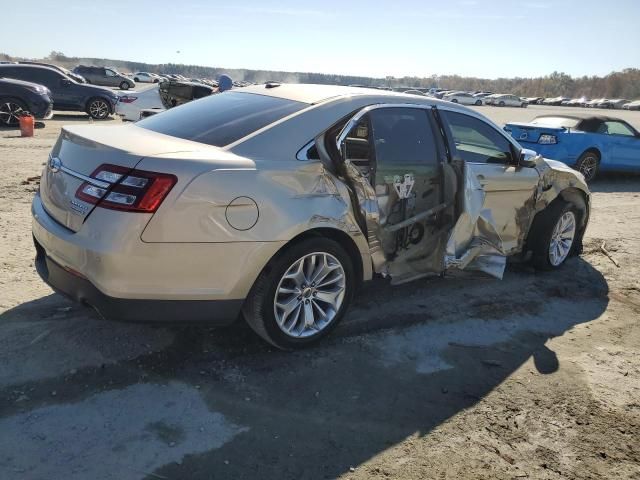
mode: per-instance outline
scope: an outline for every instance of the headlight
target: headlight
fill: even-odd
[[[555,135],[545,134],[541,134],[539,138],[538,143],[541,144],[557,144],[557,138]]]

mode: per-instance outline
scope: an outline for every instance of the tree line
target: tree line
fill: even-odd
[[[269,81],[296,83],[311,83],[345,85],[384,86],[394,88],[428,88],[437,87],[455,90],[488,91],[526,96],[554,97],[558,96],[600,98],[618,98],[635,99],[640,98],[640,69],[629,68],[603,76],[591,76],[573,77],[561,72],[554,72],[543,77],[527,78],[523,77],[488,79],[450,75],[423,77],[392,77],[378,78],[359,76],[303,72],[292,72],[240,69],[230,69],[170,63],[158,64],[99,58],[68,57],[61,52],[54,51],[47,57],[38,61],[49,62],[71,69],[79,64],[102,66],[109,66],[124,72],[145,71],[157,73],[170,73],[183,75],[189,78],[205,78],[216,79],[223,73],[230,75],[235,80],[242,80],[254,83],[261,83]],[[27,60],[0,53],[0,61]]]

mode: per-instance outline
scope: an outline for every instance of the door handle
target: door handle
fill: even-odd
[[[485,186],[487,182],[485,176],[481,174],[479,174],[478,173],[477,178],[481,186],[483,187]]]

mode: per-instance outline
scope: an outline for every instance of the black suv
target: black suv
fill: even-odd
[[[104,67],[100,67],[79,65],[72,70],[75,74],[80,75],[86,79],[87,83],[98,85],[114,87],[118,87],[123,90],[135,87],[134,81],[128,78],[114,69]]]
[[[14,126],[18,124],[20,114],[24,112],[28,112],[40,119],[50,117],[52,110],[52,101],[50,97],[51,93],[45,86],[13,79],[4,78],[0,78],[0,125],[5,126]]]
[[[115,106],[118,101],[118,95],[110,89],[84,84],[79,84],[64,74],[50,67],[19,64],[2,64],[0,68],[0,77],[12,78],[42,85],[50,90],[55,110],[66,111],[78,111],[85,112],[95,119],[103,119],[115,112]]]

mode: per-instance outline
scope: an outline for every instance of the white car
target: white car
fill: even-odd
[[[630,102],[623,105],[622,108],[626,110],[640,110],[640,100],[636,100],[631,102]]]
[[[517,96],[508,94],[495,94],[488,96],[484,100],[485,105],[491,105],[503,107],[505,106],[520,107],[524,108],[528,105],[527,101]]]
[[[140,119],[140,114],[142,110],[152,109],[156,109],[160,112],[165,110],[159,92],[159,85],[154,85],[139,91],[132,91],[126,94],[120,95],[119,101],[116,105],[116,115],[120,116],[122,120],[131,121],[136,121]]]
[[[160,82],[160,78],[158,75],[146,72],[137,72],[133,74],[133,78],[135,82],[148,83],[158,83]]]
[[[450,101],[454,103],[459,103],[465,105],[474,105],[479,106],[483,104],[482,99],[475,97],[471,93],[459,91],[445,94],[442,98],[444,100]]]

